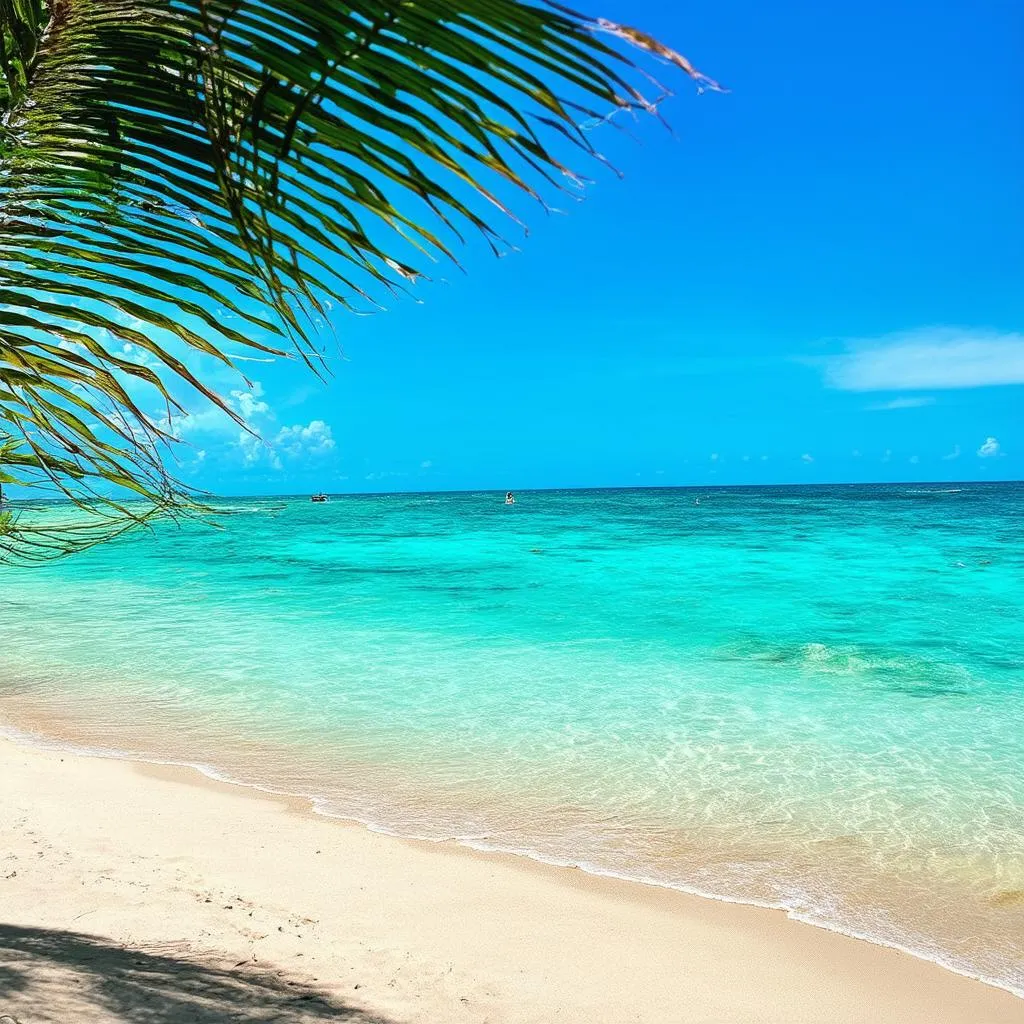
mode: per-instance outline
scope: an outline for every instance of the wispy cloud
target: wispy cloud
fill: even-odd
[[[884,453],[881,462],[889,462],[891,458],[892,454],[891,449],[886,449]]]
[[[996,438],[989,436],[982,444],[977,451],[977,456],[984,458],[989,458],[997,456],[1001,453],[1001,448],[999,443]]]
[[[961,453],[961,448],[959,444],[956,444],[951,452],[943,456],[942,455],[943,460],[948,461],[958,459]]]
[[[935,398],[930,396],[922,396],[918,397],[901,397],[885,402],[871,404],[866,408],[870,411],[883,411],[904,409],[924,407],[935,404]]]
[[[825,381],[829,387],[845,391],[864,392],[892,390],[924,390],[957,389],[1024,383],[1024,333],[953,327],[933,327],[893,334],[870,340],[861,340],[849,343],[845,352],[817,361],[823,366]]]
[[[919,464],[920,460],[919,455],[913,455],[908,459],[909,463],[914,465]]]
[[[433,461],[428,459],[421,462],[420,468],[425,470],[433,467]]]
[[[714,462],[719,460],[719,454],[717,453],[712,453],[710,456],[710,460]]]
[[[806,463],[813,463],[814,461],[813,456],[807,453],[801,454],[801,460]]]

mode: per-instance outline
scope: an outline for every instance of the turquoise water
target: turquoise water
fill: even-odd
[[[1024,484],[523,493],[508,509],[496,494],[346,497],[321,506],[300,498],[224,502],[218,532],[196,524],[129,537],[41,570],[0,569],[0,716],[9,726],[127,754],[201,763],[237,780],[309,796],[324,810],[405,835],[462,841],[727,898],[778,906],[805,920],[893,944],[1021,992],[1024,986]]]

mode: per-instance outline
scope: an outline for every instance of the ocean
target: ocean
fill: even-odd
[[[720,898],[783,908],[798,919],[898,947],[1024,995],[1024,483],[522,492],[512,507],[497,493],[349,496],[314,505],[307,497],[218,500],[218,527],[161,525],[42,568],[0,568],[0,725],[13,733],[125,756],[195,764],[225,779],[309,797],[318,810],[400,835],[506,851]]]

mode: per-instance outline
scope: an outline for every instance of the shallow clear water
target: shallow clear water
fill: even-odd
[[[1024,485],[968,485],[523,493],[512,508],[492,494],[350,497],[324,505],[274,498],[223,503],[220,532],[196,525],[136,535],[43,569],[0,569],[0,718],[9,725],[134,754],[208,764],[238,780],[316,797],[318,807],[408,835],[457,839],[730,898],[781,906],[805,919],[903,947],[1021,992],[1024,984]]]

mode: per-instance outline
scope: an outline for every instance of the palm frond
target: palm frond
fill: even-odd
[[[0,453],[0,469],[7,483],[57,490],[89,510],[104,505],[115,521],[138,516],[118,495],[138,496],[161,513],[188,505],[189,496],[165,468],[184,391],[195,392],[244,426],[237,410],[189,367],[197,353],[234,368],[232,353],[298,354],[318,373],[325,369],[317,337],[333,303],[352,309],[404,290],[422,276],[424,263],[451,258],[465,228],[482,233],[497,251],[505,244],[498,229],[514,192],[539,199],[577,179],[565,154],[599,157],[582,123],[622,110],[655,110],[636,84],[653,81],[627,55],[636,48],[714,88],[679,55],[642,33],[550,3],[489,0],[0,0]]]

